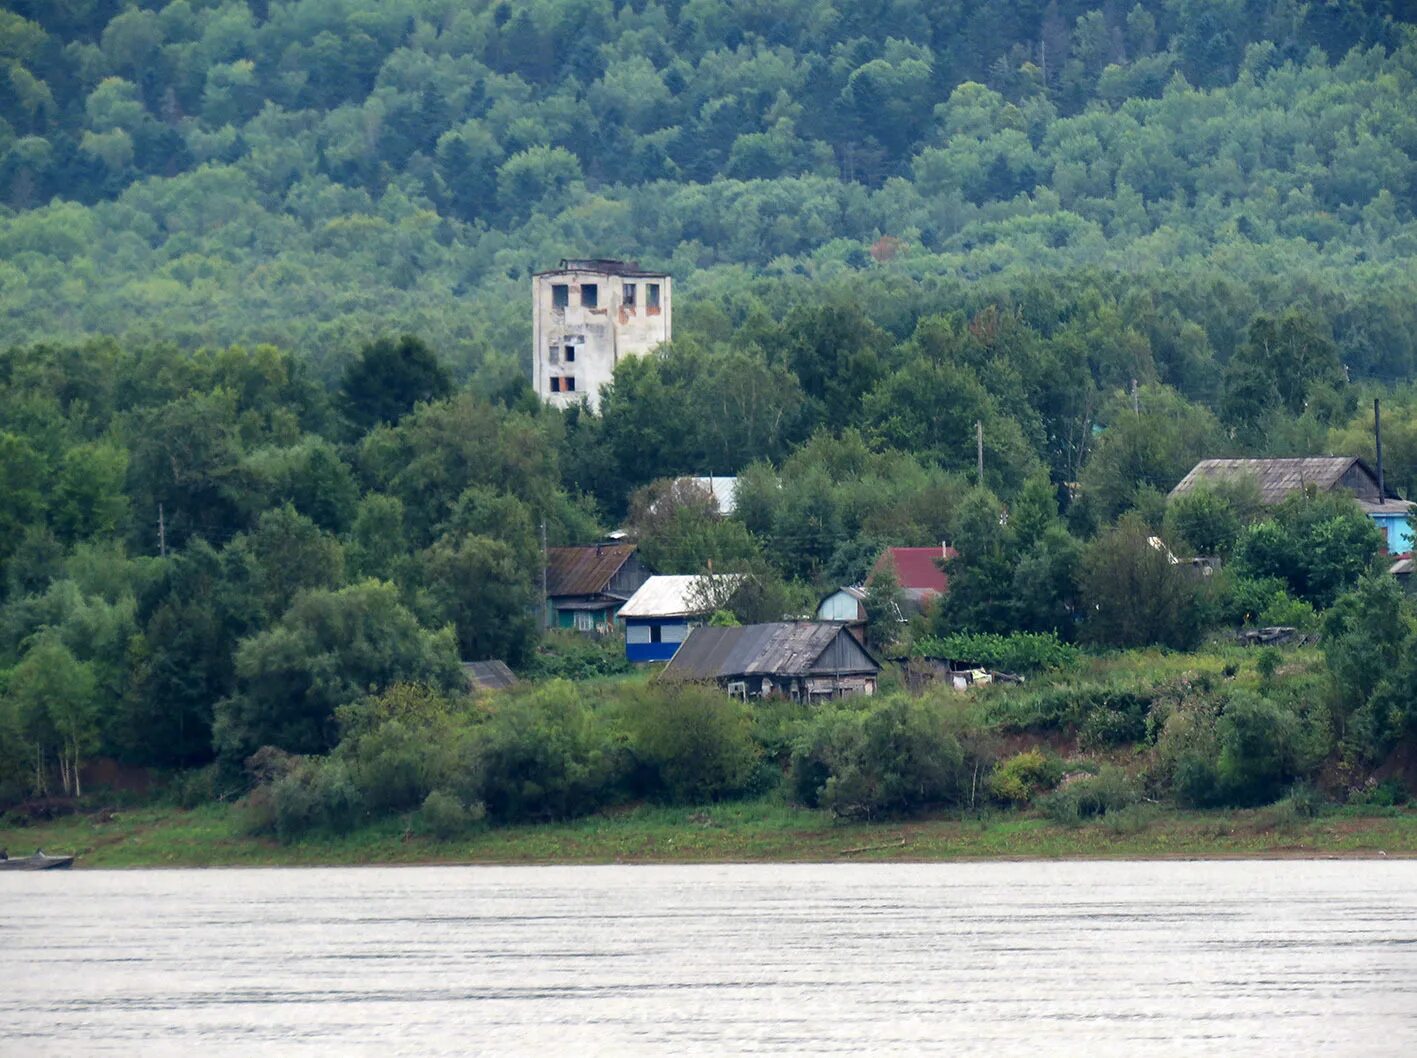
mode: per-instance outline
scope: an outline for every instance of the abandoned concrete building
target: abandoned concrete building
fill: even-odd
[[[637,263],[603,259],[563,259],[558,268],[533,275],[533,386],[542,400],[561,406],[584,401],[597,410],[601,387],[611,381],[616,364],[624,357],[642,355],[671,339],[671,280],[667,274],[641,270]]]

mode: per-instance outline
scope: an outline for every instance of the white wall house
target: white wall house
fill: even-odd
[[[558,268],[533,275],[533,387],[542,400],[562,407],[583,400],[598,409],[601,387],[612,380],[614,369],[622,357],[643,355],[671,338],[671,280],[667,274],[641,270],[636,263],[597,259],[564,259]]]

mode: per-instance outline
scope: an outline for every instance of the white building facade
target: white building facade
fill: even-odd
[[[602,386],[610,382],[616,366],[623,357],[641,355],[670,340],[672,331],[671,279],[667,274],[641,270],[636,263],[601,259],[565,259],[556,270],[537,273],[533,278],[533,386],[542,400],[562,407],[583,400],[597,410]]]

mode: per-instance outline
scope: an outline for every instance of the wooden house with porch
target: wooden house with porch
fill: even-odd
[[[590,632],[603,631],[614,626],[616,612],[653,574],[639,558],[635,544],[605,543],[586,546],[548,548],[546,555],[546,623],[548,627]]]

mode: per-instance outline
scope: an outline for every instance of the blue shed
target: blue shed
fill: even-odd
[[[667,661],[672,658],[693,627],[702,624],[714,607],[712,599],[730,594],[740,578],[737,574],[653,576],[647,579],[620,610],[618,615],[625,627],[627,659],[633,662]]]

